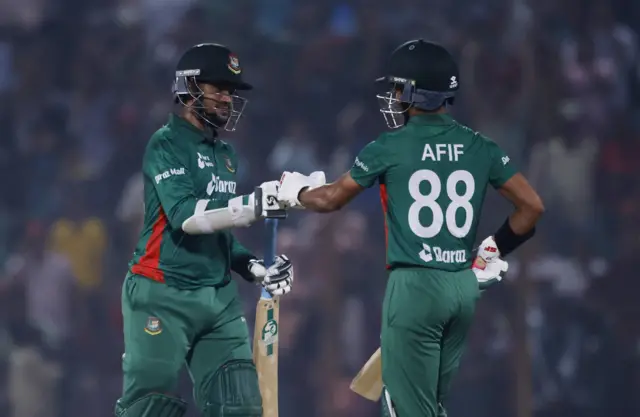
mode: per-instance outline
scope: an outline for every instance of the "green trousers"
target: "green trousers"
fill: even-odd
[[[138,399],[150,393],[175,394],[181,369],[186,364],[194,384],[194,398],[201,411],[208,399],[212,378],[220,366],[231,360],[252,360],[251,347],[248,328],[243,313],[235,281],[221,288],[206,287],[194,290],[181,290],[135,275],[127,276],[123,286],[122,301],[125,353],[123,357],[123,394],[116,406],[125,408]]]
[[[388,395],[387,401],[383,398],[383,415],[393,415],[388,408],[388,399],[392,402],[396,417],[433,417],[446,415],[443,405],[461,358],[479,294],[478,285],[475,275],[471,270],[450,272],[421,268],[408,268],[393,270],[389,277],[383,307],[381,342],[383,382]]]

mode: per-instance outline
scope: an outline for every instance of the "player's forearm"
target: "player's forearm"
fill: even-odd
[[[250,260],[258,258],[254,254],[240,243],[231,232],[229,232],[230,244],[230,252],[231,270],[239,274],[245,279],[250,280],[251,275],[248,268]]]
[[[538,195],[534,193],[531,197],[516,204],[516,209],[509,218],[509,224],[516,235],[524,235],[530,232],[534,228],[544,211],[544,207],[542,201]]]
[[[301,204],[307,209],[318,212],[325,213],[339,210],[345,203],[340,202],[338,191],[334,184],[329,184],[310,190],[306,189],[301,191],[298,197]]]
[[[523,175],[517,173],[501,186],[500,192],[506,199],[512,203],[515,209],[509,219],[509,225],[514,234],[521,236],[527,234],[532,230],[544,211],[544,206],[540,197],[531,186]]]
[[[499,251],[502,256],[506,256],[535,235],[535,225],[545,209],[541,205],[524,205],[517,208],[498,230],[494,235],[495,241]]]
[[[516,235],[524,235],[530,232],[535,226],[543,212],[543,209],[539,209],[526,207],[519,207],[513,212],[509,218],[509,224],[511,228]]]

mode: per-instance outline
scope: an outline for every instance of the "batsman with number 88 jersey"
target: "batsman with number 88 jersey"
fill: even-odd
[[[384,134],[361,151],[351,171],[351,175],[355,182],[366,188],[373,186],[381,175],[380,191],[387,231],[387,264],[392,268],[429,265],[430,270],[457,271],[470,268],[472,260],[471,251],[476,238],[476,232],[487,185],[499,188],[516,173],[508,158],[495,143],[457,123],[447,113],[419,115],[411,118],[404,129]]]
[[[281,202],[321,212],[338,210],[366,188],[379,184],[386,229],[388,282],[383,307],[381,339],[383,394],[383,416],[406,417],[446,416],[444,403],[461,358],[479,294],[478,280],[472,269],[472,252],[486,190],[490,184],[517,207],[495,234],[484,241],[477,255],[484,258],[484,265],[474,264],[474,268],[484,268],[486,263],[497,262],[533,235],[536,223],[543,210],[540,198],[496,143],[457,122],[448,113],[460,84],[457,64],[443,46],[417,39],[401,45],[392,54],[387,75],[378,80],[389,90],[379,95],[380,109],[392,131],[383,133],[360,152],[351,169],[335,182],[319,187],[309,186],[311,181],[300,173],[284,173],[278,195]]]

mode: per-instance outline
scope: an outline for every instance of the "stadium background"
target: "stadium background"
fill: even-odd
[[[453,115],[496,140],[539,190],[548,208],[536,239],[514,254],[507,282],[483,295],[467,354],[448,405],[451,417],[626,417],[640,414],[640,311],[636,256],[640,249],[640,62],[638,42],[640,2],[629,0],[398,0],[391,2],[380,0],[1,0],[0,5],[0,293],[0,416],[17,417],[108,417],[120,390],[121,320],[119,309],[120,288],[142,215],[140,160],[147,139],[172,109],[170,90],[173,67],[184,48],[207,40],[227,44],[238,53],[248,80],[256,86],[237,132],[227,136],[242,155],[240,190],[248,190],[265,180],[276,179],[283,170],[325,170],[331,180],[349,167],[357,151],[385,127],[376,105],[372,80],[380,75],[382,62],[397,44],[417,36],[441,42],[454,52],[462,68],[461,91]],[[295,260],[297,283],[282,305],[280,391],[281,417],[377,416],[378,407],[349,393],[347,384],[378,344],[380,305],[385,282],[381,209],[376,191],[369,190],[344,211],[328,216],[297,213],[281,225],[280,250]],[[484,211],[481,234],[489,233],[501,223],[510,208],[492,192]],[[259,251],[260,226],[237,233],[244,242]],[[243,284],[248,318],[252,315],[258,289]],[[182,394],[191,396],[186,375]]]

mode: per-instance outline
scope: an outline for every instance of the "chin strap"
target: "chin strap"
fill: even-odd
[[[404,123],[405,127],[408,123],[410,118],[409,110],[412,106],[411,104],[402,102],[401,105],[403,112],[402,114],[404,119]]]

